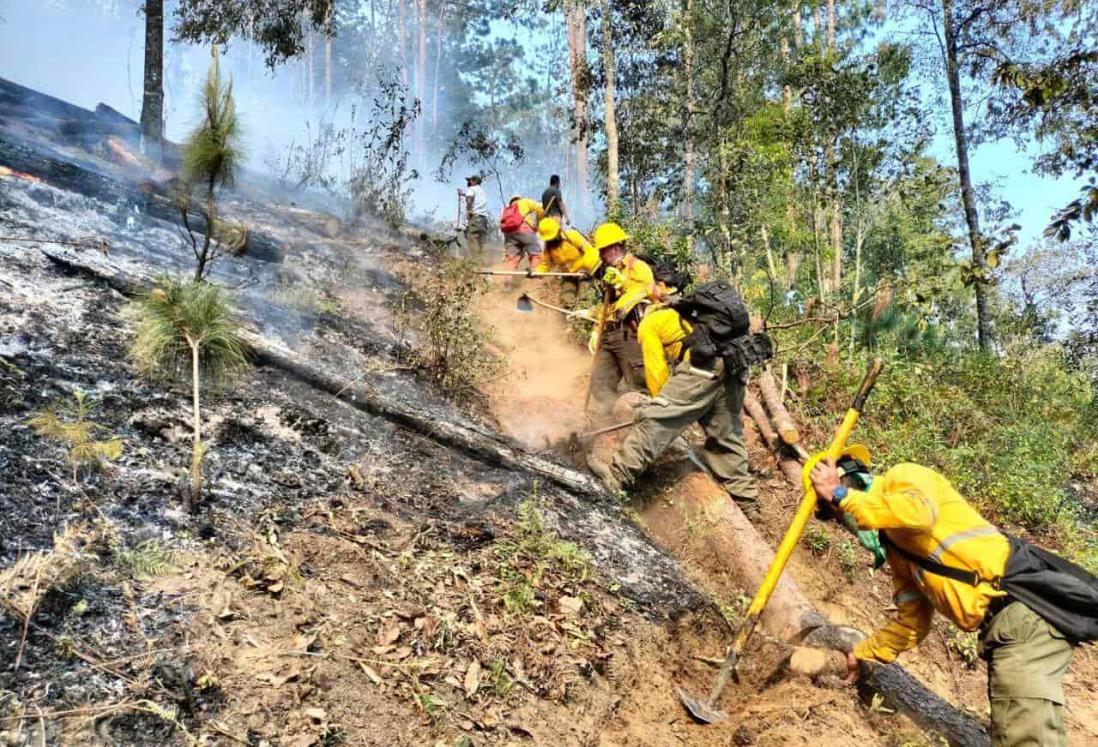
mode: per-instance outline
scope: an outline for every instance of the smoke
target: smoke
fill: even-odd
[[[539,31],[478,16],[472,6],[442,5],[444,17],[415,18],[415,3],[407,3],[402,57],[396,4],[338,3],[337,35],[330,41],[312,32],[307,55],[269,70],[262,48],[236,39],[221,54],[222,71],[231,77],[244,132],[248,170],[284,176],[289,152],[314,149],[322,132],[364,131],[379,123],[365,120],[386,105],[385,81],[398,81],[406,95],[419,102],[419,117],[405,128],[406,172],[399,176],[409,195],[408,218],[440,227],[454,224],[458,216],[457,187],[464,186],[464,175],[485,167],[467,152],[458,156],[440,184],[436,172],[464,126],[471,124],[521,144],[525,158],[502,173],[502,191],[539,197],[551,173],[561,173],[574,218],[584,226],[594,220],[593,207],[580,205],[569,165],[573,159],[567,116],[568,66],[555,15]],[[143,89],[144,35],[142,0],[35,0],[4,5],[0,27],[0,76],[91,110],[101,102],[138,121]],[[165,130],[167,138],[180,142],[200,119],[198,95],[210,61],[210,48],[170,41],[175,5],[169,0],[165,9],[167,27],[164,56]],[[325,167],[330,181],[329,198],[350,186],[351,168],[346,151],[330,153]],[[497,212],[503,206],[492,188],[488,208]],[[427,59],[418,63],[422,42],[426,41]],[[284,186],[293,191],[297,180],[287,179]],[[333,199],[334,210],[347,202]]]

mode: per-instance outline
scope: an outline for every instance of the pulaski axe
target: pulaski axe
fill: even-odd
[[[859,418],[866,401],[884,367],[882,359],[874,359],[871,364],[851,405],[835,433],[827,450],[807,460],[802,470],[804,495],[795,515],[753,600],[726,656],[708,697],[704,700],[684,687],[675,688],[680,700],[695,719],[705,724],[723,722],[729,717],[716,706],[730,678],[734,675],[741,655],[758,622],[765,607],[778,582],[791,554],[815,510],[817,499],[808,477],[816,463],[825,458],[838,458]]]

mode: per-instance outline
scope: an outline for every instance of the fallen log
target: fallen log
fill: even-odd
[[[776,428],[783,442],[789,445],[800,443],[800,434],[796,423],[783,404],[778,386],[771,372],[764,370],[758,376],[759,389]]]
[[[769,449],[776,450],[780,447],[779,436],[772,426],[770,419],[762,405],[752,392],[749,390],[745,392],[744,411],[755,423],[760,435]]]
[[[783,443],[778,435],[774,430],[769,416],[763,406],[751,391],[747,391],[745,396],[744,409],[754,423],[764,442],[775,455],[779,466],[788,479],[796,485],[801,485],[801,463],[783,450]]]
[[[280,369],[294,378],[331,395],[362,411],[384,418],[490,464],[532,473],[574,492],[605,494],[600,484],[591,476],[524,450],[520,445],[501,435],[471,423],[442,419],[437,413],[383,396],[356,382],[347,382],[344,378],[323,369],[292,352],[250,331],[244,331],[242,335],[250,346],[258,363]],[[95,277],[124,295],[133,296],[152,287],[152,281],[59,248],[44,247],[39,250],[55,264]]]

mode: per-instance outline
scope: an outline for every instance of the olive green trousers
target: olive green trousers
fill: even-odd
[[[697,421],[707,436],[700,457],[711,474],[737,502],[749,519],[757,519],[759,514],[756,483],[748,468],[748,455],[743,439],[742,411],[747,377],[747,371],[724,375],[723,362],[718,361],[714,371],[716,378],[711,380],[701,376],[684,372],[675,373],[667,382],[652,403],[639,408],[637,414],[638,422],[626,438],[610,465],[611,472],[625,485],[631,484],[646,471],[684,430]]]
[[[1064,747],[1068,744],[1064,722],[1064,697],[1062,682],[1072,657],[1072,646],[1059,631],[1022,603],[1013,601],[986,622],[980,630],[979,654],[988,664],[988,690],[991,709],[991,740],[993,747]]]

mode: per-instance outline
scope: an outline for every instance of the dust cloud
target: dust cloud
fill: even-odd
[[[507,356],[509,375],[501,377],[486,387],[491,409],[503,431],[529,448],[545,449],[585,427],[583,408],[592,358],[567,328],[560,314],[538,307],[528,313],[516,311],[516,300],[523,291],[540,300],[556,304],[557,287],[555,280],[525,280],[515,283],[499,277],[491,279],[491,290],[478,301],[477,312],[483,323],[493,329],[493,336],[501,352]]]

